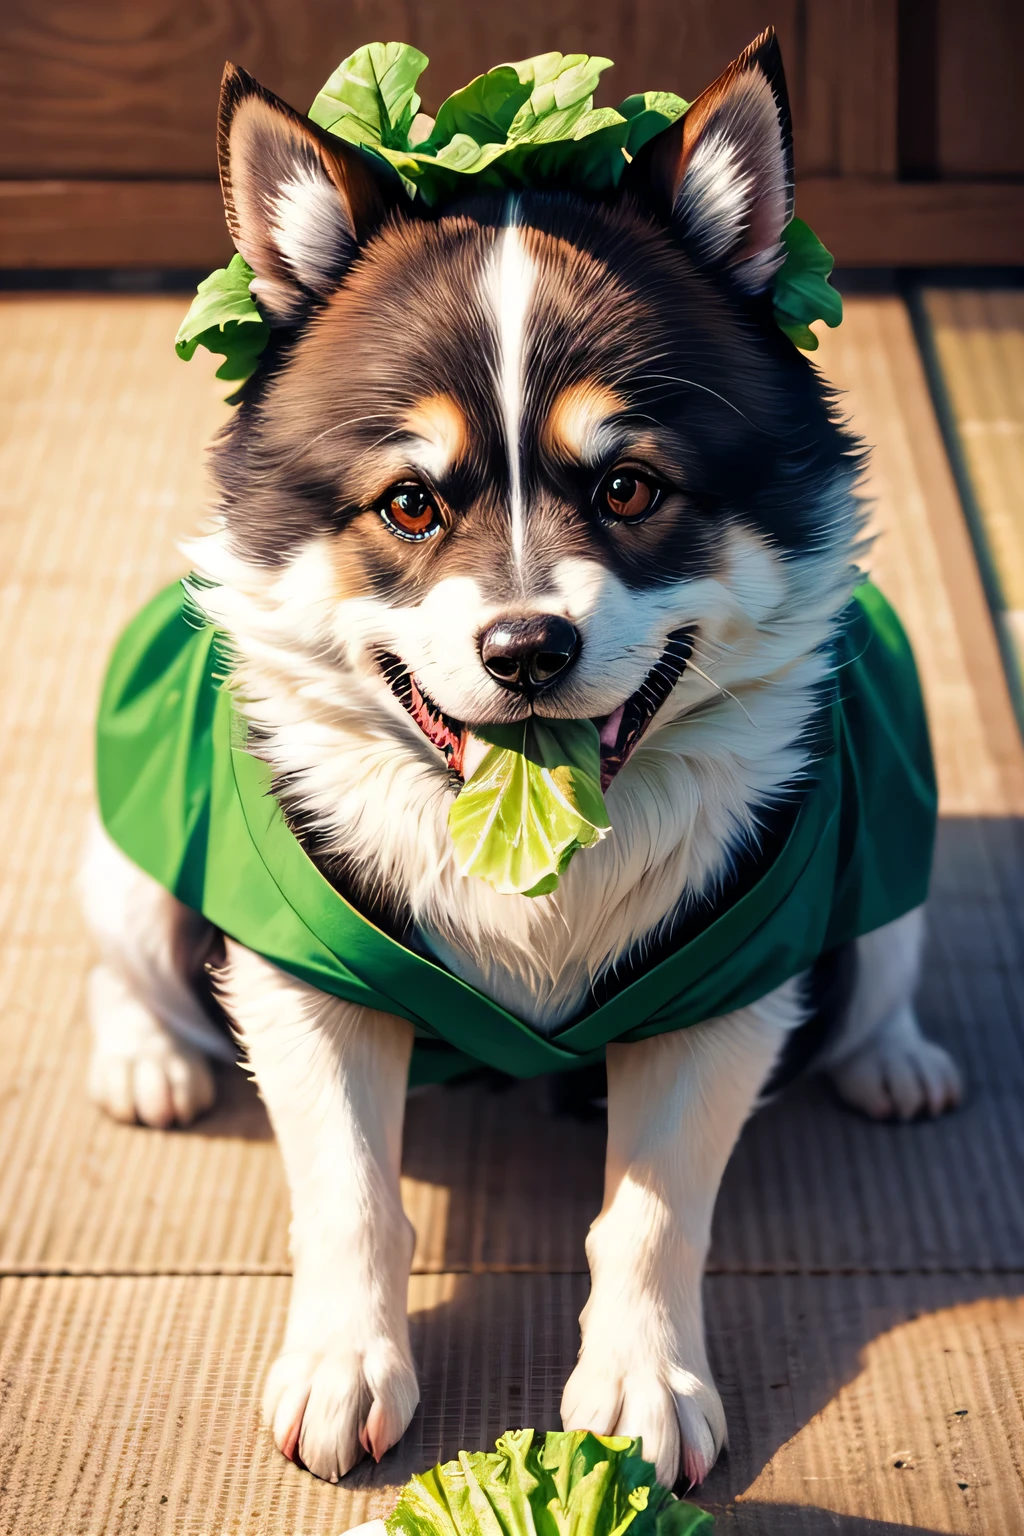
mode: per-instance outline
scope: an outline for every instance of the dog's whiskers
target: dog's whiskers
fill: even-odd
[[[641,380],[646,378],[673,383],[694,389],[713,396],[757,430],[764,431],[768,429],[758,427],[746,414],[742,409],[719,392],[696,381],[679,376],[646,372],[635,376]]]
[[[735,702],[742,711],[754,729],[760,729],[738,696],[720,684],[695,664],[691,658],[688,664],[688,669],[693,671],[721,694]]]
[[[322,440],[336,432],[367,421],[389,419],[392,412],[378,412],[350,418],[334,424],[303,443],[290,455],[275,463],[273,470],[261,473],[253,471],[252,479],[257,482],[272,480]]]

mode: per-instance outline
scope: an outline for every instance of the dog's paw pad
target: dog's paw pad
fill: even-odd
[[[837,1092],[845,1102],[874,1119],[908,1121],[922,1115],[936,1117],[957,1106],[962,1098],[962,1085],[959,1071],[949,1053],[918,1033],[906,1038],[873,1040],[849,1058],[832,1068],[830,1075]]]
[[[188,1125],[214,1105],[216,1093],[212,1070],[203,1055],[175,1042],[166,1042],[133,1053],[95,1051],[91,1060],[89,1072],[89,1093],[91,1098],[117,1120],[162,1129]]]
[[[379,1460],[407,1429],[420,1396],[412,1364],[386,1339],[361,1352],[336,1347],[322,1352],[289,1351],[279,1356],[269,1372],[263,1399],[263,1414],[279,1449],[285,1456],[328,1482],[338,1482],[366,1452]]]
[[[618,1370],[589,1362],[585,1351],[565,1388],[562,1401],[562,1425],[567,1429],[588,1429],[597,1434],[642,1437],[645,1458],[655,1464],[658,1481],[671,1489],[681,1474],[690,1488],[703,1481],[726,1441],[725,1417],[719,1395],[708,1379],[677,1367],[663,1372],[634,1365]]]

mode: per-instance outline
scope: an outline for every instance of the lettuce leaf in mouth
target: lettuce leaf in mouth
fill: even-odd
[[[641,1441],[629,1438],[596,1436],[588,1431],[548,1432],[541,1441],[530,1428],[499,1436],[493,1453],[459,1453],[458,1458],[410,1479],[395,1509],[384,1521],[388,1536],[626,1536],[709,1536],[713,1517],[656,1483],[654,1466],[643,1459]]]
[[[473,189],[570,189],[585,193],[607,193],[617,186],[627,163],[655,135],[665,130],[688,110],[688,102],[671,92],[651,91],[627,97],[618,108],[594,108],[593,92],[611,61],[601,57],[551,52],[491,69],[445,100],[432,124],[420,116],[416,85],[429,60],[409,44],[374,42],[357,50],[338,66],[312,104],[309,115],[320,127],[386,162],[412,198],[434,208]],[[254,274],[238,254],[228,266],[205,279],[175,341],[179,357],[189,360],[200,345],[226,357],[216,376],[243,382],[254,370],[269,338],[269,329],[248,290]],[[787,257],[774,282],[774,312],[777,323],[797,346],[812,351],[819,344],[809,325],[819,317],[832,327],[842,320],[842,300],[828,282],[833,260],[805,223],[795,218],[781,235]]]
[[[490,750],[460,792],[449,813],[449,826],[459,873],[484,878],[497,892],[537,896],[551,893],[576,851],[595,842],[610,826],[600,784],[600,736],[590,720],[548,720],[533,716],[515,725],[474,727],[474,734],[490,744]]]

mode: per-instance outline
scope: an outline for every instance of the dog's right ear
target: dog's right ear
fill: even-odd
[[[350,265],[360,243],[379,225],[396,196],[384,169],[376,176],[368,155],[325,132],[261,86],[255,79],[229,62],[224,70],[219,109],[218,159],[227,223],[236,247],[257,275],[251,288],[270,324],[285,325],[299,319],[312,302],[327,296]]]
[[[684,239],[696,261],[706,268],[728,270],[738,287],[751,295],[766,290],[785,256],[780,236],[793,215],[794,184],[791,119],[781,55],[773,28],[768,28],[695,100],[683,117],[644,146],[627,171],[624,184]]]

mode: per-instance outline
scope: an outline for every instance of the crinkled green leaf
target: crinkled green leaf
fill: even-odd
[[[179,358],[189,362],[199,345],[226,358],[215,374],[220,379],[242,381],[253,372],[269,338],[269,329],[250,293],[249,285],[255,275],[241,255],[236,253],[226,268],[216,270],[199,284],[196,296],[177,333],[175,347]]]
[[[586,115],[580,122],[581,137],[554,141],[481,145],[467,136],[458,136],[434,155],[379,150],[426,206],[435,207],[475,190],[514,191],[526,187],[601,192],[615,188],[626,163],[623,153],[628,126],[623,120],[606,118],[611,108]],[[474,178],[472,186],[466,183],[469,176]]]
[[[479,76],[443,104],[432,127],[418,128],[415,146],[409,139],[420,103],[415,86],[428,61],[420,51],[404,43],[370,43],[344,60],[315,99],[309,115],[322,127],[389,163],[410,195],[435,208],[473,189],[508,190],[536,188],[606,194],[618,185],[626,162],[688,109],[685,100],[671,92],[653,91],[628,97],[618,109],[593,107],[593,92],[610,61],[601,57],[553,52],[498,67]],[[254,370],[270,333],[247,289],[252,274],[239,255],[230,265],[204,281],[177,338],[178,353],[187,360],[200,344],[226,357],[217,377],[242,380]],[[827,281],[833,259],[803,222],[795,218],[782,234],[787,256],[774,285],[774,313],[778,324],[797,345],[811,351],[818,345],[810,324],[819,317],[832,327],[841,323],[843,301]],[[547,872],[537,888],[551,889],[556,870]]]
[[[647,111],[654,111],[672,123],[685,113],[689,104],[685,99],[672,92],[660,91],[650,91],[629,96],[620,106],[619,110],[622,115],[632,120],[640,116]]]
[[[514,66],[521,81],[531,87],[529,96],[518,111],[509,128],[508,138],[511,143],[546,142],[572,136],[579,122],[593,108],[593,93],[604,70],[611,66],[612,60],[580,54],[549,53],[522,61]]]
[[[621,174],[629,128],[624,118],[612,108],[594,109],[592,92],[610,61],[581,54],[566,55],[554,52],[488,71],[441,105],[430,137],[413,151],[378,149],[429,207],[466,192],[464,177],[473,175],[477,187],[498,190],[528,186],[567,187],[596,191],[614,188]]]
[[[548,1432],[540,1442],[531,1428],[507,1432],[497,1440],[494,1453],[466,1453],[409,1481],[385,1524],[389,1536],[626,1536],[708,1536],[713,1526],[711,1515],[677,1498],[656,1482],[654,1466],[643,1459],[641,1441],[623,1437],[598,1437],[586,1431]]]
[[[505,151],[505,146],[492,141],[480,143],[467,134],[459,133],[439,149],[436,158],[436,163],[448,169],[465,174],[478,174]]]
[[[819,342],[818,337],[809,326],[801,322],[789,321],[784,318],[782,312],[778,311],[775,314],[776,323],[783,332],[798,348],[808,351],[818,350]]]
[[[688,110],[688,102],[671,92],[650,91],[628,97],[619,107],[619,113],[630,123],[625,147],[631,158],[652,138],[676,121]]]
[[[421,104],[415,86],[428,61],[426,56],[407,43],[371,43],[357,50],[340,64],[313,102],[309,115],[319,126],[353,143],[396,149],[407,149],[409,130]]]
[[[459,872],[479,876],[501,893],[539,895],[554,889],[572,854],[596,840],[610,826],[600,786],[600,739],[591,721],[544,720],[532,717],[516,726],[476,727],[476,733],[491,744],[491,749],[460,792],[448,816]]]
[[[832,329],[841,324],[843,313],[842,297],[828,282],[834,263],[832,256],[804,221],[794,217],[781,235],[787,258],[776,276],[773,293],[773,309],[777,324],[798,347],[812,351],[817,349],[818,339],[809,328],[812,322],[821,319]]]
[[[512,123],[523,104],[529,99],[531,88],[529,81],[522,81],[515,65],[505,64],[477,77],[468,85],[448,98],[439,109],[434,126],[427,144],[432,150],[448,143],[457,135],[467,135],[479,144],[504,143]]]

